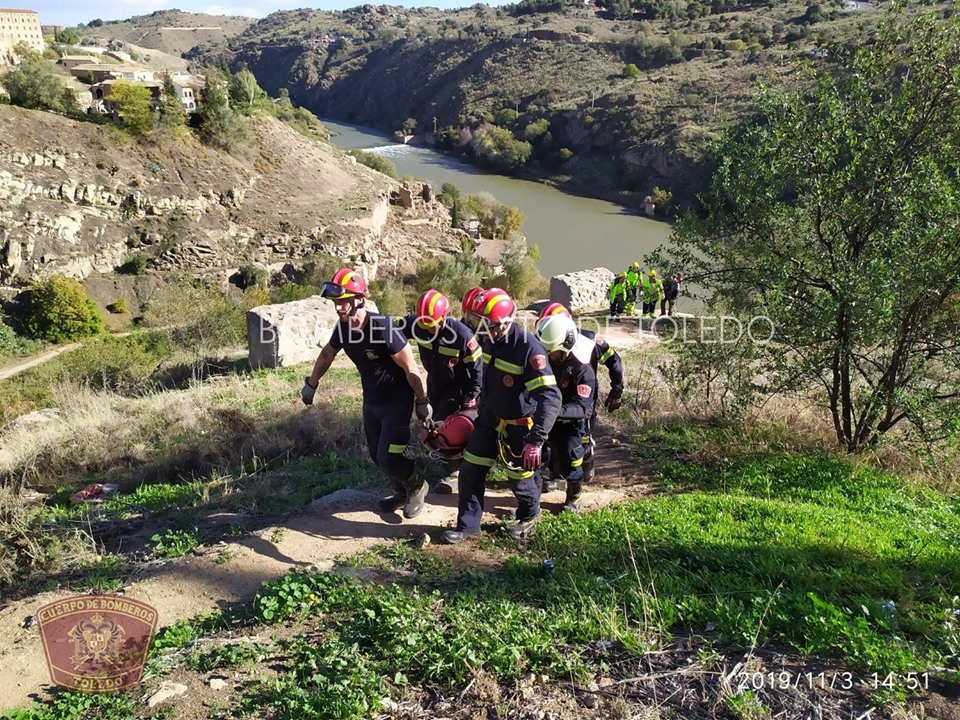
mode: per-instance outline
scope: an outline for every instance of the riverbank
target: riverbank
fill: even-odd
[[[432,140],[433,133],[406,136],[410,138],[402,142],[394,138],[395,144],[411,147],[419,147],[442,155],[475,168],[479,171],[506,178],[514,178],[545,185],[566,194],[608,202],[622,207],[629,212],[633,212],[639,217],[649,217],[643,209],[643,200],[654,188],[649,188],[646,192],[606,189],[593,184],[579,181],[577,176],[572,175],[542,172],[528,166],[522,167],[519,172],[513,175],[502,175],[489,170],[480,164],[473,162],[467,154],[447,152]],[[665,212],[658,210],[652,219],[672,226],[676,217],[676,213],[684,208],[675,206],[671,203]]]
[[[362,149],[382,155],[392,161],[399,175],[426,179],[438,189],[445,183],[452,183],[464,194],[490,193],[499,201],[518,208],[526,218],[521,230],[530,244],[537,245],[540,251],[539,270],[546,277],[593,267],[624,268],[634,261],[642,262],[643,257],[668,242],[672,227],[667,223],[641,216],[634,210],[609,201],[576,195],[545,182],[493,174],[422,145],[396,143],[393,138],[373,129],[322,119],[325,125],[337,134],[330,142],[344,150]]]

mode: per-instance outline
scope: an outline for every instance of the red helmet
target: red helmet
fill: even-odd
[[[558,314],[565,315],[572,318],[572,315],[566,307],[560,303],[554,302],[547,305],[541,312],[538,319],[542,319],[549,316]]]
[[[472,304],[471,312],[491,323],[498,324],[512,318],[516,311],[516,305],[507,292],[499,288],[492,288],[477,295]]]
[[[333,276],[329,283],[325,283],[321,293],[323,297],[331,299],[344,299],[357,296],[366,297],[368,292],[367,285],[362,276],[352,269],[348,268],[340,268]]]
[[[454,413],[447,417],[438,428],[429,431],[425,429],[421,430],[420,437],[425,446],[435,451],[445,460],[454,460],[462,458],[468,441],[474,429],[474,425],[478,414],[476,410],[467,410]]]
[[[424,328],[436,328],[440,323],[449,313],[449,302],[446,296],[434,289],[430,289],[423,293],[419,298],[416,306],[417,324]]]
[[[485,292],[484,288],[478,286],[468,291],[464,296],[462,300],[462,315],[465,316],[471,311],[472,304],[478,294]]]

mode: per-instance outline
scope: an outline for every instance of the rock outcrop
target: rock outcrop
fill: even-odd
[[[247,157],[234,157],[200,144],[191,136],[143,144],[113,128],[69,120],[53,114],[0,105],[0,286],[20,286],[58,273],[81,279],[94,273],[109,273],[134,254],[145,255],[148,269],[221,277],[247,262],[269,266],[327,253],[359,268],[372,280],[383,270],[404,270],[423,254],[458,250],[460,242],[450,227],[449,212],[422,183],[401,184],[362,165],[324,143],[308,140],[277,120],[262,118],[254,125]],[[397,205],[400,196],[412,201]]]
[[[550,301],[561,303],[574,313],[608,307],[607,290],[614,276],[613,272],[606,268],[600,267],[592,269],[568,273],[552,277],[550,283]]]
[[[247,312],[248,354],[251,369],[278,368],[314,360],[322,347],[329,339],[331,331],[338,321],[338,317],[331,302],[318,296],[303,300],[257,307]],[[365,305],[370,311],[377,312],[376,304],[368,298]]]

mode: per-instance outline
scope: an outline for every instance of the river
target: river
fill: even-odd
[[[531,244],[536,244],[541,250],[540,272],[547,277],[566,272],[602,266],[614,271],[626,268],[633,261],[642,262],[642,256],[665,242],[672,228],[666,223],[654,221],[613,203],[571,195],[544,184],[487,173],[473,166],[428,148],[398,144],[377,130],[323,120],[325,125],[337,134],[331,142],[346,150],[358,148],[372,150],[389,158],[395,165],[400,176],[411,176],[429,180],[438,192],[443,183],[452,182],[464,193],[471,194],[487,191],[503,203],[518,207],[527,217],[521,230]]]

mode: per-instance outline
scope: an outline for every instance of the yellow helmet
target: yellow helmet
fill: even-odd
[[[638,261],[637,263],[636,261],[632,263],[631,268],[631,269],[635,271],[639,270],[640,267]]]
[[[626,273],[625,271],[621,271],[617,276],[617,279],[625,279],[626,277]]]
[[[656,277],[657,274],[655,270],[650,270],[649,275],[651,277]]]

